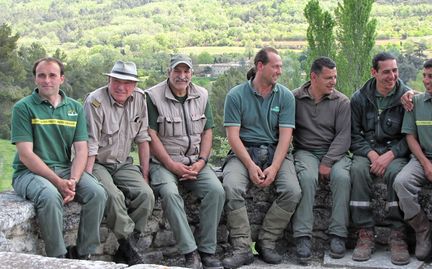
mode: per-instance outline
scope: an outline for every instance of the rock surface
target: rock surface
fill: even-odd
[[[0,251],[5,252],[23,253],[44,255],[44,244],[39,234],[37,221],[33,205],[19,197],[12,191],[0,193]],[[140,236],[139,245],[145,252],[151,252],[150,262],[157,264],[183,266],[184,258],[178,254],[173,235],[169,225],[163,215],[159,200],[149,221],[146,231]],[[313,245],[314,260],[320,264],[324,257],[324,251],[328,249],[328,237],[326,233],[331,207],[331,194],[328,186],[321,185],[317,192],[314,209],[315,223],[314,221]],[[246,197],[248,212],[252,229],[252,239],[256,239],[264,215],[276,195],[273,187],[262,189],[253,187],[248,190]],[[378,181],[374,186],[374,190],[372,202],[374,210],[374,216],[376,223],[376,240],[379,244],[386,245],[389,233],[389,228],[385,226],[384,220],[385,212],[385,195],[386,185]],[[113,233],[102,222],[101,229],[101,237],[102,243],[92,258],[99,261],[112,261],[112,257],[117,248],[117,241]],[[65,206],[65,240],[67,245],[75,244],[79,218],[80,205],[73,202]],[[199,200],[189,193],[182,192],[187,210],[188,218],[193,231],[199,231],[199,221],[198,216]],[[223,215],[219,226],[217,254],[221,257],[232,250],[228,240],[225,215]],[[290,226],[288,227],[283,237],[278,244],[278,252],[294,254],[294,245]],[[428,188],[421,192],[420,200],[429,217],[432,218],[432,190]],[[27,260],[16,255],[0,253],[7,256],[0,256],[0,263],[3,264],[3,257],[17,256],[16,262],[23,262]],[[355,234],[351,228],[351,231],[347,247],[353,247],[355,242]],[[10,262],[11,267],[0,267],[1,268],[52,268],[50,267],[20,267]],[[124,268],[119,265],[108,263],[109,267],[102,268]],[[291,264],[296,259],[288,259]],[[50,262],[54,259],[46,258]]]

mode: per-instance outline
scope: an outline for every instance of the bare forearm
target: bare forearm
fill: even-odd
[[[419,161],[422,165],[424,167],[430,162],[428,158],[427,158],[422,150],[420,145],[417,140],[415,136],[411,134],[407,134],[406,137],[407,142],[409,147],[411,151],[414,155]]]
[[[138,150],[140,165],[142,170],[143,176],[146,179],[148,179],[149,171],[149,158],[150,152],[149,143],[147,141],[140,143],[138,146]]]
[[[276,148],[272,164],[272,167],[273,165],[277,171],[280,167],[288,152],[292,136],[292,128],[280,128],[279,134],[280,133],[278,144]]]
[[[236,156],[243,164],[247,168],[254,164],[254,163],[246,149],[238,134],[234,130],[230,130],[230,128],[236,128],[234,127],[228,127],[227,130],[227,138],[232,150],[235,154]]]
[[[208,158],[209,157],[212,146],[212,129],[207,129],[206,131],[205,129],[201,136],[200,153],[198,154],[202,157]]]
[[[149,128],[148,132],[151,138],[150,147],[149,146],[151,154],[154,156],[167,168],[171,162],[173,162],[159,138],[156,131]]]
[[[92,155],[94,156],[88,156],[87,161],[87,162],[85,170],[88,173],[92,173],[93,171],[94,164],[96,159],[96,155]]]

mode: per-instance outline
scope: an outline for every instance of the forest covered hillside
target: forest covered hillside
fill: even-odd
[[[50,51],[60,48],[65,51],[73,51],[79,48],[90,48],[100,45],[107,45],[133,52],[148,48],[158,51],[167,49],[172,50],[188,47],[226,46],[257,47],[270,43],[282,49],[292,42],[305,40],[307,25],[303,11],[308,0],[100,0],[0,0],[0,24],[7,23],[20,35],[19,44],[28,45],[36,41]],[[432,36],[432,0],[377,0],[373,8],[372,17],[378,19],[377,39],[404,39],[408,37]],[[337,7],[338,0],[319,1],[323,9],[332,11]]]

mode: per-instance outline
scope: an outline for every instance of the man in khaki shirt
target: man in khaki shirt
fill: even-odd
[[[140,234],[144,231],[148,218],[152,212],[154,204],[154,195],[148,184],[149,158],[149,142],[150,138],[147,132],[148,124],[146,101],[144,92],[136,87],[138,82],[136,66],[131,62],[117,61],[112,69],[111,73],[106,74],[109,79],[108,84],[92,92],[86,97],[84,106],[86,114],[89,137],[89,155],[86,168],[86,172],[93,173],[104,186],[108,195],[108,199],[105,213],[108,225],[118,239],[119,247],[115,256],[115,261],[124,261],[131,265],[145,262],[136,245]],[[133,160],[129,155],[133,141],[137,144],[140,166],[133,165]]]

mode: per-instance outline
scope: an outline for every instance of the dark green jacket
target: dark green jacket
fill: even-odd
[[[380,114],[377,106],[375,93],[376,89],[376,78],[371,78],[358,90],[353,95],[351,101],[351,145],[350,149],[353,154],[366,157],[369,151],[374,150],[380,155],[390,150],[392,150],[396,158],[405,157],[409,155],[409,149],[405,137],[401,132],[402,123],[405,112],[400,102],[401,96],[410,89],[400,80],[397,81],[396,90],[392,97],[391,105],[385,109]]]

